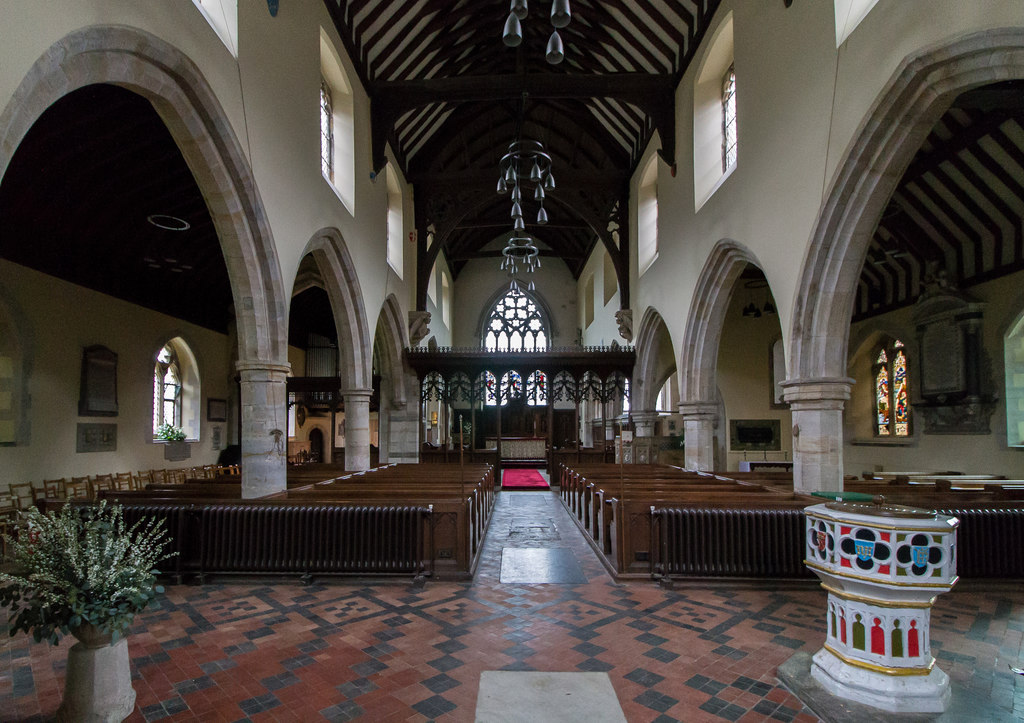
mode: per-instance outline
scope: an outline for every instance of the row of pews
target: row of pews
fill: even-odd
[[[241,499],[241,476],[220,475],[214,479],[188,479],[181,483],[150,484],[140,490],[103,490],[98,497],[123,504],[127,521],[156,516],[165,519],[177,554],[164,563],[165,573],[202,582],[211,575],[297,575],[306,581],[326,575],[437,577],[441,579],[469,579],[475,571],[495,500],[494,467],[485,464],[388,465],[364,472],[345,472],[324,464],[289,468],[287,490],[258,499]]]
[[[804,507],[824,501],[820,498],[794,493],[792,473],[767,471],[715,473],[696,472],[663,465],[562,464],[556,472],[562,501],[612,574],[620,577],[689,578],[697,577],[812,578],[803,565],[806,540]],[[985,475],[901,473],[845,480],[844,490],[891,503],[932,509],[959,518],[958,549],[959,575],[966,578],[1024,578],[1024,483]]]

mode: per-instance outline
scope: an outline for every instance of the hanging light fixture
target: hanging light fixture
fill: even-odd
[[[564,58],[564,45],[558,30],[567,27],[571,20],[571,12],[569,0],[553,0],[550,15],[550,20],[554,30],[548,40],[545,53],[545,58],[549,64],[559,64]],[[523,42],[522,26],[520,21],[525,19],[528,13],[527,0],[512,0],[508,17],[505,22],[502,39],[505,45],[509,47],[517,47]]]
[[[530,140],[516,140],[511,143],[499,163],[499,179],[497,190],[499,194],[509,193],[512,202],[510,215],[513,220],[513,230],[502,252],[501,270],[508,272],[511,290],[521,291],[519,273],[532,273],[540,267],[539,252],[531,237],[526,234],[522,203],[524,196],[521,184],[534,185],[533,197],[539,204],[536,221],[540,225],[548,223],[548,214],[543,205],[547,190],[554,189],[555,183],[551,170],[552,160],[541,142]],[[532,291],[535,287],[532,279],[526,288]]]

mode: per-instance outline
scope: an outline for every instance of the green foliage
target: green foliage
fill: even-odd
[[[141,520],[129,527],[124,523],[122,507],[102,502],[96,506],[75,506],[69,503],[59,511],[44,515],[34,508],[22,513],[14,534],[5,536],[13,558],[13,568],[10,573],[0,572],[0,603],[8,607],[11,637],[20,631],[32,635],[36,642],[44,640],[56,645],[62,635],[83,624],[90,623],[116,640],[127,632],[136,613],[141,612],[163,589],[156,585],[156,563],[176,553],[163,554],[168,541],[163,519]]]
[[[183,429],[169,424],[162,424],[157,427],[154,435],[156,439],[167,441],[182,441],[186,440],[186,435]]]

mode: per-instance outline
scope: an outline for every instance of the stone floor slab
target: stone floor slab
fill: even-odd
[[[475,720],[479,723],[535,723],[539,721],[558,721],[562,723],[625,723],[626,719],[607,673],[522,672],[518,671],[485,671],[481,675]]]

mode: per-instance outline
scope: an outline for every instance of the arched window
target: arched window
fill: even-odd
[[[404,233],[403,220],[404,213],[402,189],[397,174],[390,163],[385,168],[387,192],[386,227],[387,245],[387,262],[399,277],[403,278],[404,251],[403,246],[403,237]]]
[[[332,186],[350,213],[355,214],[355,161],[354,104],[352,87],[339,56],[326,32],[321,27],[320,38],[320,114],[321,168],[324,177]]]
[[[198,369],[194,355],[185,341],[178,336],[164,344],[156,354],[153,371],[153,433],[155,437],[159,426],[166,424],[181,428],[189,439],[200,439],[200,419],[201,397]]]
[[[651,157],[644,169],[638,190],[637,203],[637,235],[638,265],[639,271],[642,275],[654,262],[658,256],[658,176],[657,155]]]
[[[154,370],[154,415],[153,420],[154,436],[159,427],[165,424],[181,428],[182,420],[182,397],[181,368],[175,351],[171,345],[167,344],[158,353]]]
[[[547,348],[548,335],[541,313],[533,299],[518,290],[513,289],[495,303],[485,326],[484,347],[490,351],[529,351]]]
[[[1023,314],[1004,336],[1005,388],[1007,424],[1007,445],[1018,447],[1024,446],[1024,316]]]
[[[873,368],[875,400],[875,433],[880,436],[908,437],[910,432],[909,385],[906,350],[901,340],[894,340],[891,344],[885,345],[878,350]]]
[[[733,16],[730,12],[725,14],[703,45],[706,49],[699,64],[694,90],[694,102],[693,135],[694,207],[697,212],[737,167],[738,111],[734,57]]]

